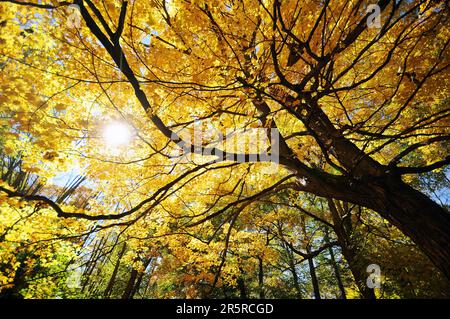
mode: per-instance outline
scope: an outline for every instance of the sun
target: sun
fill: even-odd
[[[121,122],[111,122],[104,127],[103,133],[103,137],[107,145],[112,146],[119,146],[128,144],[131,140],[132,136],[132,132],[131,128],[128,124]]]

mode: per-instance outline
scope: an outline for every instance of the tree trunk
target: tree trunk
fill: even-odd
[[[133,289],[131,293],[130,298],[133,299],[135,294],[137,293],[141,285],[142,280],[146,270],[152,259],[151,257],[148,257],[144,262],[143,266],[144,270],[144,271],[140,273],[137,279]]]
[[[423,252],[427,255],[437,268],[439,268],[446,277],[450,280],[450,213],[423,194],[401,181],[393,182],[388,181],[380,199],[382,207],[379,208],[380,215],[393,224],[419,246]]]
[[[321,299],[319,286],[318,279],[316,274],[315,267],[314,263],[313,258],[308,258],[308,261],[311,278],[314,294],[315,299]],[[307,249],[308,254],[312,253],[311,252],[309,248],[307,248]]]
[[[355,281],[355,283],[362,297],[366,299],[375,299],[376,297],[373,290],[367,287],[366,280],[368,274],[365,272],[366,268],[369,264],[358,251],[357,243],[355,243],[355,239],[352,238],[353,226],[351,223],[350,211],[344,211],[345,208],[340,207],[338,203],[334,204],[333,200],[329,199],[328,204],[333,222],[334,229],[340,246],[342,250],[342,254],[346,260],[348,264]],[[347,219],[344,221],[341,215],[345,215]],[[340,210],[342,214],[338,214]]]
[[[241,300],[242,299],[247,299],[247,294],[246,287],[245,283],[244,278],[245,273],[241,267],[239,267],[240,275],[237,279],[238,288],[239,290]]]
[[[264,275],[263,266],[263,262],[262,258],[258,257],[258,261],[259,269],[258,278],[259,296],[260,299],[264,299],[265,298],[264,285]]]
[[[388,178],[384,178],[376,182],[366,183],[358,186],[361,197],[357,199],[353,198],[349,201],[366,207],[374,210],[396,227],[404,234],[410,238],[429,258],[436,267],[450,280],[450,240],[450,213],[439,205],[420,192],[405,183],[397,178],[392,177]]]
[[[102,252],[103,247],[107,240],[107,237],[102,237],[99,241],[95,242],[94,245],[92,253],[88,262],[85,270],[83,273],[84,282],[82,286],[81,292],[84,292],[87,287],[89,283],[91,278],[90,278],[94,270],[97,265],[98,260]]]
[[[146,286],[144,290],[143,295],[146,296],[151,286],[153,286],[156,284],[151,282],[151,278],[154,270],[155,270],[156,266],[156,263],[152,263],[152,264],[148,273],[149,274],[149,278]]]
[[[300,113],[305,111],[301,119],[318,144],[322,146],[324,153],[333,155],[347,172],[345,175],[339,176],[309,168],[298,160],[287,161],[283,163],[297,172],[305,182],[298,186],[299,190],[310,192],[318,196],[336,199],[366,207],[377,212],[415,242],[445,276],[450,280],[450,217],[450,213],[426,196],[405,183],[401,179],[400,168],[390,167],[382,165],[366,154],[342,134],[333,124],[314,98],[306,96],[306,103],[293,99],[288,103]],[[410,173],[421,173],[413,169]],[[292,154],[284,154],[285,157]]]
[[[132,291],[134,287],[138,272],[137,270],[133,268],[131,272],[130,277],[128,281],[127,285],[124,292],[122,296],[122,299],[131,299],[132,295]]]
[[[245,283],[242,277],[240,277],[237,279],[238,289],[239,287],[240,298],[243,299],[247,299],[247,296]]]
[[[334,271],[336,278],[338,287],[341,295],[341,299],[346,299],[346,294],[339,268],[339,266],[336,261],[333,249],[331,246],[328,248],[330,256],[330,261]],[[326,242],[328,243],[329,241],[328,236],[328,232],[326,232]]]
[[[289,258],[289,268],[292,274],[293,278],[294,287],[296,291],[298,300],[303,298],[302,293],[300,286],[298,275],[296,270],[294,257],[292,252],[286,247],[286,250],[288,254]]]
[[[312,183],[306,187],[299,187],[299,190],[306,190],[320,196],[333,198],[366,207],[375,211],[382,217],[398,228],[401,232],[407,236],[428,256],[431,262],[450,280],[450,235],[450,213],[423,194],[395,177],[381,177],[371,181],[355,180],[347,178],[321,176],[327,181],[319,186]]]
[[[375,295],[374,290],[368,287],[366,282],[368,275],[365,271],[365,267],[360,266],[362,265],[369,264],[361,260],[361,256],[359,256],[355,253],[353,249],[342,248],[342,253],[347,261],[349,265],[350,270],[355,280],[357,286],[360,293],[364,299],[376,299]]]
[[[104,297],[107,298],[109,297],[112,291],[113,285],[114,287],[115,279],[116,277],[119,269],[120,263],[122,257],[125,252],[126,248],[126,243],[124,243],[118,255],[117,261],[114,268],[113,272],[106,288],[104,292]]]

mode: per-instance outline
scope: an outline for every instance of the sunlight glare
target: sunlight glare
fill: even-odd
[[[106,143],[110,146],[118,146],[130,143],[132,132],[130,126],[124,123],[120,122],[111,122],[104,128],[103,135]]]

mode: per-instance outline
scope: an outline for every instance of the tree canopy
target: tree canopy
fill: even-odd
[[[104,0],[44,1],[0,0],[0,150],[1,155],[0,214],[0,295],[18,297],[140,297],[345,298],[448,297],[450,293],[450,225],[448,177],[450,127],[449,86],[449,6],[445,1],[237,0]],[[369,264],[380,268],[382,287],[368,287]]]

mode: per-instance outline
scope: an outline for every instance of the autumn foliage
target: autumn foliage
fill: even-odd
[[[0,296],[22,298],[228,298],[405,298],[450,296],[449,142],[450,138],[449,77],[449,6],[445,1],[237,0],[69,0],[0,0]],[[380,287],[369,287],[367,267],[374,264],[381,270]],[[255,149],[253,131],[260,135]],[[379,17],[368,8],[379,8]],[[279,139],[272,144],[274,131]]]

